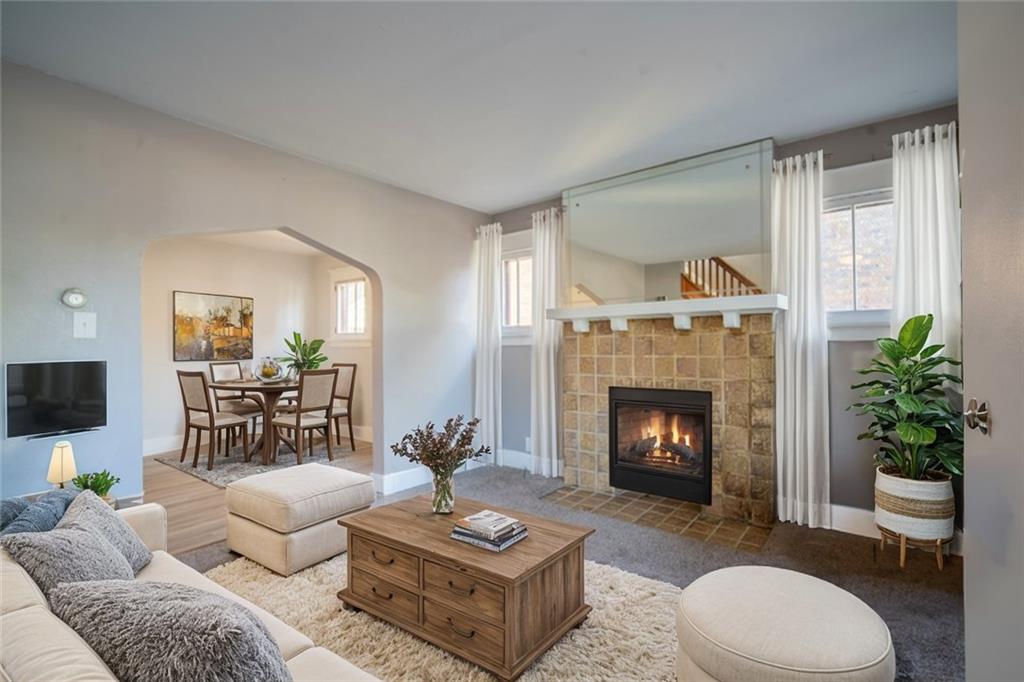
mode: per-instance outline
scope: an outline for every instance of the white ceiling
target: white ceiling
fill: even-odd
[[[2,49],[6,58],[238,136],[492,214],[557,194],[566,187],[767,136],[783,142],[953,102],[957,95],[954,4],[890,3],[262,3],[94,3],[4,2]]]
[[[245,248],[271,252],[305,256],[316,256],[325,255],[321,251],[280,231],[274,230],[262,230],[208,235],[198,235],[192,238]]]

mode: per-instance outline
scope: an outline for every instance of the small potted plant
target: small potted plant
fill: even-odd
[[[84,473],[79,475],[72,479],[72,483],[81,490],[90,490],[114,508],[116,505],[116,499],[109,494],[111,489],[120,482],[120,478],[113,475],[107,470],[93,473]]]
[[[304,370],[318,369],[323,363],[327,361],[328,357],[320,352],[325,342],[322,338],[306,341],[299,332],[293,332],[293,340],[283,339],[290,353],[277,359],[290,368],[292,374],[296,375]]]
[[[954,530],[954,499],[951,476],[963,474],[963,414],[950,403],[943,389],[943,383],[960,384],[960,377],[940,370],[947,365],[959,365],[958,360],[940,355],[943,344],[925,346],[933,324],[933,315],[923,315],[907,319],[896,338],[881,338],[877,342],[880,353],[868,367],[857,371],[874,378],[851,388],[864,389],[863,400],[850,406],[873,418],[867,430],[857,438],[876,440],[875,522],[881,528],[914,540],[945,540],[952,537]]]
[[[449,514],[454,510],[453,476],[455,471],[470,459],[474,459],[491,452],[489,445],[474,449],[473,442],[479,419],[475,417],[466,423],[463,415],[447,420],[442,430],[436,431],[433,423],[429,422],[423,427],[418,427],[390,447],[394,453],[415,463],[422,464],[431,470],[433,482],[433,512],[439,514]]]

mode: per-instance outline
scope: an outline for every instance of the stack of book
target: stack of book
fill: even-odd
[[[499,552],[526,538],[528,533],[526,526],[517,519],[489,510],[484,510],[478,513],[463,518],[456,522],[450,537],[494,552]]]

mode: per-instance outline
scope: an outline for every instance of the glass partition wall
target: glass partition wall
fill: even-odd
[[[583,306],[616,303],[704,298],[771,293],[770,218],[770,181],[773,144],[769,139],[698,156],[572,188],[563,192],[564,213],[569,235],[569,290],[564,305]]]

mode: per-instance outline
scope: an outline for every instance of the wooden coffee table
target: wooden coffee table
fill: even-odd
[[[344,517],[337,522],[348,529],[348,586],[337,593],[346,608],[361,609],[488,670],[504,680],[514,679],[570,629],[580,624],[592,608],[584,602],[584,540],[595,531],[459,497],[453,515],[432,514],[429,496],[424,495]],[[455,520],[487,508],[516,517],[527,525],[529,537],[498,554],[449,538]]]

